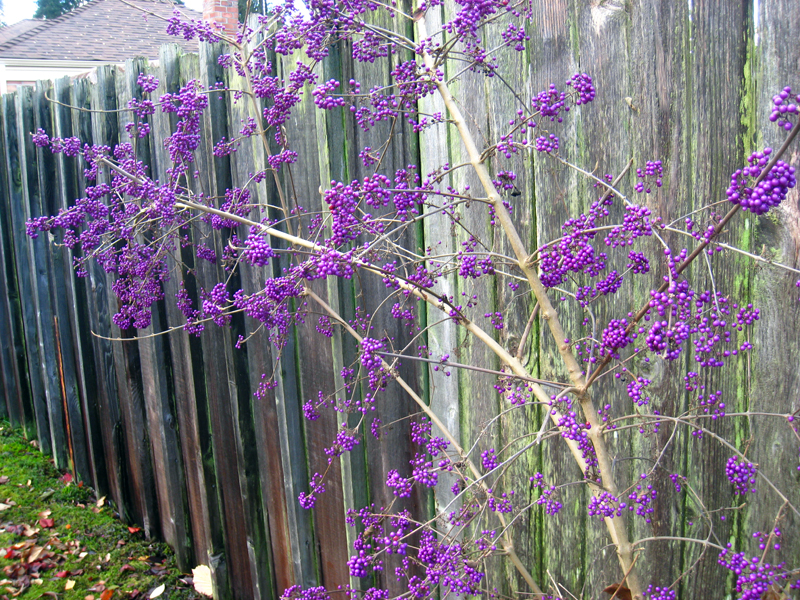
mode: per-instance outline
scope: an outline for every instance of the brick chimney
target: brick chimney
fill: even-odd
[[[237,0],[203,0],[203,20],[215,22],[223,26],[226,34],[235,35],[238,27],[238,5]]]

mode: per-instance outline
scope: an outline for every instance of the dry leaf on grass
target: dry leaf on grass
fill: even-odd
[[[209,597],[213,595],[212,586],[211,572],[209,567],[205,565],[200,565],[192,570],[194,589],[199,593]]]
[[[151,600],[160,596],[165,590],[165,584],[161,584],[150,592],[149,597]]]

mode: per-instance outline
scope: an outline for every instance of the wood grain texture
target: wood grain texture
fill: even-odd
[[[140,523],[147,537],[159,536],[159,522],[151,456],[146,425],[141,366],[134,330],[122,330],[111,320],[108,337],[114,338],[110,348],[114,367],[112,375],[116,380],[116,388],[119,399],[121,438],[125,448],[123,463],[130,513],[123,515],[125,519]],[[117,112],[117,108],[126,106],[124,74],[118,70],[110,73],[102,95],[102,101],[105,108],[115,112],[99,115],[93,122],[93,142],[113,147],[124,139],[125,112]],[[120,302],[115,294],[105,295],[108,319],[120,310]],[[112,273],[104,273],[106,290],[111,290],[116,278]],[[112,174],[105,172],[104,176],[110,181]]]
[[[167,337],[171,359],[171,372],[174,395],[174,411],[171,426],[177,430],[185,483],[186,509],[189,522],[185,540],[179,541],[192,551],[195,564],[208,564],[210,556],[216,555],[212,531],[219,528],[219,519],[211,516],[217,511],[213,486],[213,465],[209,476],[204,469],[202,434],[204,423],[202,406],[204,387],[200,385],[200,395],[195,386],[196,377],[202,378],[202,369],[194,369],[200,359],[199,341],[184,331],[172,333]],[[188,266],[182,263],[180,253],[169,255],[167,263],[172,276],[164,283],[166,327],[182,327],[186,319],[172,300],[185,283]],[[160,82],[156,94],[177,93],[181,85],[181,59],[177,45],[161,47],[158,69],[152,69]],[[151,156],[155,157],[153,175],[163,182],[167,177],[168,163],[159,142],[169,136],[176,119],[168,113],[153,114],[151,125],[153,130]]]
[[[80,249],[62,248],[67,312],[67,318],[76,365],[76,380],[81,408],[87,456],[86,460],[92,486],[103,495],[108,494],[108,483],[99,414],[98,399],[100,393],[95,369],[94,352],[88,313],[85,279],[76,277],[72,262],[81,255]],[[62,104],[54,106],[56,131],[61,138],[73,136],[87,140],[91,139],[91,116],[83,110],[90,106],[90,96],[87,81],[71,82],[68,77],[55,82],[55,96]],[[82,176],[82,159],[57,156],[60,179],[59,210],[66,210],[85,190],[85,182]]]
[[[747,284],[754,305],[762,310],[762,318],[753,330],[751,338],[755,351],[744,366],[742,376],[746,406],[754,412],[796,413],[800,408],[800,378],[798,374],[798,352],[800,341],[795,324],[799,314],[797,274],[755,267],[751,264],[746,272],[750,280]],[[785,37],[800,25],[800,17],[793,2],[783,0],[760,5],[759,27],[748,39],[748,58],[744,71],[749,83],[743,95],[747,112],[743,114],[753,121],[744,138],[746,155],[767,146],[778,148],[787,135],[768,120],[771,97],[789,85],[797,95],[800,52],[796,44],[785,44]],[[800,500],[796,471],[790,467],[796,463],[797,439],[792,427],[781,418],[754,417],[749,419],[745,447],[749,444],[748,459],[759,466],[760,472],[784,492],[796,507]],[[796,187],[773,213],[752,220],[751,252],[766,255],[797,269],[800,262],[800,196]],[[741,549],[747,549],[752,556],[758,554],[757,541],[748,535],[753,531],[770,531],[775,525],[784,532],[797,530],[800,520],[792,511],[783,508],[781,499],[769,492],[763,480],[758,482],[758,495],[750,502],[744,522]],[[780,554],[773,551],[768,559],[774,562],[800,556],[800,540],[795,536],[783,536]],[[789,150],[783,160],[797,167],[800,150],[795,143]]]
[[[2,353],[0,357],[2,361],[6,412],[6,416],[14,426],[20,427],[27,436],[34,432],[33,423],[28,421],[25,408],[25,395],[27,391],[27,381],[23,379],[19,369],[19,358],[24,358],[24,344],[21,329],[18,288],[14,263],[13,233],[10,228],[9,183],[10,172],[4,167],[7,163],[5,140],[5,123],[2,117],[2,106],[0,106],[0,140],[4,140],[0,147],[0,220],[0,264],[2,268],[2,276],[0,280],[0,327],[4,339],[8,340],[8,351]]]
[[[6,133],[8,137],[7,154],[11,176],[9,180],[12,217],[11,223],[15,233],[14,240],[17,275],[20,286],[20,297],[29,300],[20,302],[25,338],[26,360],[26,369],[31,387],[32,405],[35,414],[37,438],[41,448],[46,453],[52,452],[52,448],[47,400],[41,367],[40,350],[38,339],[37,320],[32,299],[35,282],[30,263],[29,239],[22,233],[25,229],[27,196],[25,190],[28,178],[36,175],[28,172],[23,139],[25,129],[21,114],[23,106],[30,103],[31,89],[4,98],[4,109],[6,125]]]
[[[335,347],[315,331],[320,310],[311,300],[296,307],[310,311],[304,323],[299,326],[292,355],[282,351],[281,358],[285,368],[294,362],[298,377],[298,387],[292,392],[284,385],[287,408],[296,412],[304,440],[309,473],[324,475],[326,493],[319,495],[314,509],[308,512],[313,521],[315,551],[318,555],[318,580],[322,585],[345,586],[351,582],[346,563],[349,556],[348,537],[350,533],[344,522],[345,510],[353,507],[344,487],[349,484],[342,479],[344,458],[330,462],[325,450],[330,447],[343,418],[326,410],[318,420],[311,422],[304,418],[301,408],[306,401],[318,401],[317,392],[329,397],[337,395],[337,375],[333,369]],[[330,182],[329,167],[320,160],[320,154],[337,148],[335,161],[341,161],[344,154],[338,144],[342,138],[330,140],[328,128],[315,117],[316,107],[307,97],[293,115],[287,141],[299,154],[298,162],[281,168],[286,182],[281,188],[289,208],[300,206],[311,216],[323,210],[320,188]],[[310,288],[325,301],[331,301],[326,283],[321,280],[309,284]],[[291,60],[281,61],[281,75],[286,78],[296,66]],[[298,263],[304,259],[303,255],[286,260],[283,264]],[[333,110],[331,116],[334,123],[341,119],[341,111]],[[273,205],[278,205],[277,188],[273,188]],[[301,220],[302,227],[309,227],[309,217]],[[363,446],[356,448],[355,454],[362,451]],[[325,66],[317,69],[324,75]],[[297,505],[296,497],[288,500]],[[280,148],[276,147],[271,150],[276,153]]]
[[[40,359],[48,413],[52,451],[56,467],[67,470],[71,467],[70,441],[58,359],[54,295],[55,291],[51,277],[53,270],[53,251],[48,241],[43,235],[29,241],[29,256],[33,278],[33,306],[36,311]],[[53,158],[52,154],[34,146],[30,137],[26,135],[21,141],[21,158],[28,175],[23,190],[26,207],[26,219],[46,215],[53,193]],[[28,132],[37,129],[52,130],[52,119],[48,104],[44,100],[43,96],[52,84],[39,82],[33,90],[23,91],[20,115],[21,129]]]
[[[509,122],[518,119],[520,109],[525,115],[529,108],[525,101],[538,90],[532,89],[529,51],[523,52],[502,46],[501,30],[506,26],[503,20],[503,25],[486,32],[487,42],[492,48],[501,47],[495,54],[499,67],[497,76],[484,80],[488,144],[494,144],[510,129]],[[533,299],[509,287],[510,281],[504,277],[496,277],[491,292],[494,296],[492,312],[501,312],[504,326],[497,336],[498,341],[512,353],[516,352],[533,375],[538,376],[538,335],[536,321],[523,347],[519,348],[534,305]],[[479,449],[496,448],[504,460],[520,450],[531,441],[526,434],[541,429],[541,419],[547,418],[545,411],[534,405],[515,407],[488,385],[495,383],[495,379],[484,376],[482,386],[487,397],[496,399],[496,410],[506,412],[488,432]],[[513,205],[513,217],[521,237],[531,249],[536,248],[536,211],[532,199],[535,192],[533,169],[535,158],[529,151],[514,159],[511,169],[496,154],[491,160],[493,171],[513,170],[516,175],[514,189],[504,192],[504,198]],[[543,509],[538,508],[516,518],[512,530],[513,548],[541,586],[546,584],[546,575],[542,570],[543,560],[542,538]],[[531,474],[542,471],[541,446],[528,450],[508,467],[499,483],[502,490],[514,490],[516,503],[525,507],[539,496],[530,483]],[[497,561],[488,567],[499,572],[496,580],[511,590],[528,590],[527,584],[508,561]],[[480,228],[491,242],[491,250],[503,256],[513,256],[513,250],[502,235],[492,235],[488,217],[482,208]],[[502,259],[494,258],[498,269],[515,272]],[[481,326],[492,331],[490,319],[480,319]],[[525,389],[521,382],[515,382],[513,388]],[[487,421],[491,414],[487,412],[483,420]],[[517,91],[516,95],[509,92],[509,87]],[[507,17],[509,23],[514,22],[514,17]]]
[[[63,422],[65,442],[64,449],[67,462],[61,468],[72,470],[73,475],[82,480],[90,479],[83,419],[74,347],[70,325],[70,300],[67,290],[67,279],[72,280],[72,264],[65,255],[64,248],[46,243],[46,255],[38,254],[38,260],[47,260],[47,297],[49,304],[48,335],[42,338],[52,340],[51,360],[55,363],[58,392],[54,397],[59,404],[59,414]],[[46,149],[41,149],[37,157],[41,210],[42,215],[56,214],[60,206],[59,198],[62,194],[62,171],[56,156]],[[36,117],[37,129],[54,132],[58,126],[54,109],[55,105],[47,99],[55,94],[52,84],[37,84],[33,100]],[[56,233],[53,240],[56,244],[60,244],[63,233]]]
[[[112,342],[108,338],[112,336],[109,298],[110,292],[104,270],[93,260],[87,269],[88,275],[85,280],[89,331],[95,335],[91,336],[98,393],[97,402],[100,425],[103,437],[104,458],[107,467],[108,489],[120,513],[130,518],[131,512],[127,483],[120,402]],[[104,132],[109,125],[113,125],[115,118],[100,111],[115,108],[115,71],[109,67],[100,67],[97,73],[97,82],[90,90],[91,119],[89,123],[82,123],[81,134],[86,143],[102,143],[105,138]]]
[[[213,443],[213,449],[225,544],[225,555],[217,555],[211,566],[218,582],[227,581],[228,589],[219,593],[237,598],[254,598],[256,593],[253,558],[249,550],[249,536],[244,493],[242,486],[245,466],[241,460],[237,438],[237,407],[239,388],[232,352],[231,332],[209,324],[202,339],[204,374]],[[205,114],[201,145],[196,157],[203,192],[217,198],[224,197],[225,189],[232,187],[229,160],[212,158],[212,144],[229,135],[227,124],[227,97],[213,94],[209,97],[210,107]],[[225,278],[220,266],[197,260],[196,267],[197,285],[206,293]],[[205,87],[222,80],[224,74],[217,64],[213,47],[200,55],[200,76]],[[210,239],[210,225],[198,221],[194,233],[195,239]],[[217,256],[221,256],[222,246],[218,239],[214,246]]]

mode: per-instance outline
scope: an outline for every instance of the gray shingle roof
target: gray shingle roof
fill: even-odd
[[[79,8],[55,19],[45,20],[27,20],[0,30],[0,58],[118,62],[137,56],[153,59],[158,58],[158,47],[168,43],[179,43],[186,52],[198,52],[198,44],[195,40],[190,42],[166,34],[166,19],[171,18],[175,6],[167,0],[91,0]],[[177,7],[189,19],[200,19],[202,14],[184,7]]]

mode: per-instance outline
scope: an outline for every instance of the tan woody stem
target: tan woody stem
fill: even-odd
[[[470,161],[496,214],[496,218],[507,237],[516,257],[518,266],[524,274],[540,307],[542,317],[547,323],[573,385],[579,390],[585,390],[585,378],[580,364],[565,341],[566,337],[558,316],[536,271],[528,262],[530,254],[527,247],[523,242],[501,197],[494,185],[488,169],[463,116],[445,81],[436,79],[435,84],[448,111],[450,119],[456,126]],[[618,497],[618,491],[613,476],[610,456],[603,437],[595,406],[589,394],[585,392],[577,396],[585,419],[590,424],[589,435],[597,456],[604,489]],[[641,600],[643,596],[641,585],[634,567],[633,548],[628,538],[625,519],[621,517],[606,518],[608,530],[615,545],[623,573],[628,573],[627,582],[634,598]],[[421,40],[427,39],[424,15],[420,15],[416,22]],[[436,64],[433,57],[425,51],[423,59],[431,74],[436,72]],[[595,493],[599,490],[599,486],[593,486]]]

